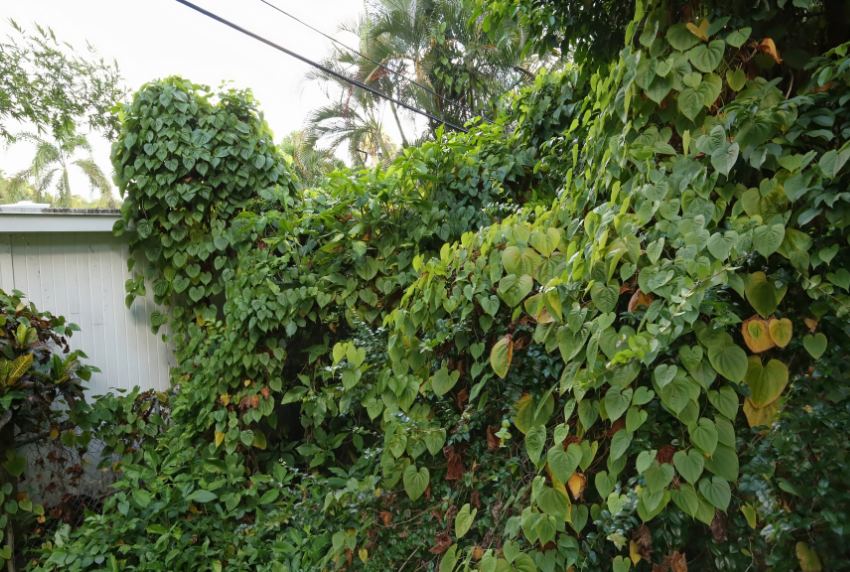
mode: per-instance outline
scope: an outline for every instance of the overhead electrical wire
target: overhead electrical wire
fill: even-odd
[[[464,133],[468,133],[468,130],[447,121],[390,96],[374,88],[311,60],[265,38],[186,0],[175,0],[178,2],[206,16],[273,48],[299,60],[336,78],[356,86],[377,96],[392,102],[410,111],[421,115]]]
[[[430,88],[410,78],[405,74],[382,63],[362,53],[305,22],[284,10],[265,0],[259,0],[264,4],[281,13],[340,46],[362,58],[416,86],[445,102],[458,107],[474,116],[479,116],[484,120],[490,123],[494,123],[490,119],[455,100],[446,97],[437,93]]]

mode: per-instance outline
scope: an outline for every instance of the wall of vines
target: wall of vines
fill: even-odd
[[[135,227],[134,253],[148,258],[152,274],[128,283],[128,304],[148,286],[172,309],[178,355],[169,425],[145,446],[119,449],[122,478],[102,511],[77,530],[63,528],[32,563],[36,570],[466,570],[501,571],[606,570],[842,570],[848,566],[847,396],[848,292],[848,45],[813,54],[785,75],[782,40],[759,20],[720,8],[687,11],[639,3],[618,56],[606,65],[538,75],[535,86],[506,100],[502,121],[407,150],[390,168],[331,175],[319,192],[299,189],[249,93],[218,94],[176,77],[146,85],[121,112],[123,129],[112,158],[125,192],[124,223]]]

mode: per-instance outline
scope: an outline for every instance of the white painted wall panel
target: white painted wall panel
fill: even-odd
[[[137,385],[144,389],[165,390],[169,388],[169,369],[176,365],[171,345],[163,342],[160,335],[171,333],[165,327],[155,336],[150,329],[150,312],[156,308],[150,287],[146,299],[137,298],[129,311],[124,304],[124,282],[134,275],[127,270],[128,248],[126,237],[115,237],[105,232],[43,232],[9,233],[0,228],[0,287],[9,293],[13,288],[22,291],[41,310],[64,316],[83,330],[74,334],[70,341],[72,349],[81,349],[89,356],[88,363],[98,366],[103,372],[94,374],[88,385],[90,394],[99,395],[114,389],[130,389]],[[135,272],[143,272],[142,260],[137,260]]]

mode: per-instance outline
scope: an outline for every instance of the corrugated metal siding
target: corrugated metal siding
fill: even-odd
[[[150,331],[150,314],[156,307],[150,287],[146,299],[137,298],[129,310],[125,306],[124,282],[134,276],[127,270],[128,248],[126,238],[115,237],[108,233],[4,233],[0,229],[0,287],[9,293],[14,288],[24,292],[40,311],[48,311],[80,326],[82,332],[75,332],[70,341],[71,349],[81,349],[89,358],[89,363],[100,368],[103,372],[94,374],[88,384],[90,395],[101,395],[113,389],[130,389],[137,385],[143,389],[166,390],[169,386],[169,368],[176,365],[170,345],[163,342],[160,336],[171,332],[162,327],[157,336]],[[141,261],[137,260],[136,272],[142,272]]]

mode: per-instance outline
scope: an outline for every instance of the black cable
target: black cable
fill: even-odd
[[[458,126],[383,93],[352,78],[346,76],[272,42],[267,39],[237,25],[186,0],[175,0],[178,2],[229,27],[280,51],[341,80],[347,82],[416,113],[443,124],[463,133],[468,133],[468,130]]]
[[[375,60],[355,49],[341,42],[329,35],[317,29],[289,13],[265,0],[260,0],[261,2],[301,24],[362,58],[376,65],[381,68],[398,76],[408,82],[424,90],[443,101],[456,106],[474,116],[481,116],[483,120],[493,123],[490,119],[459,102],[438,94],[430,88],[411,79],[404,74]]]

